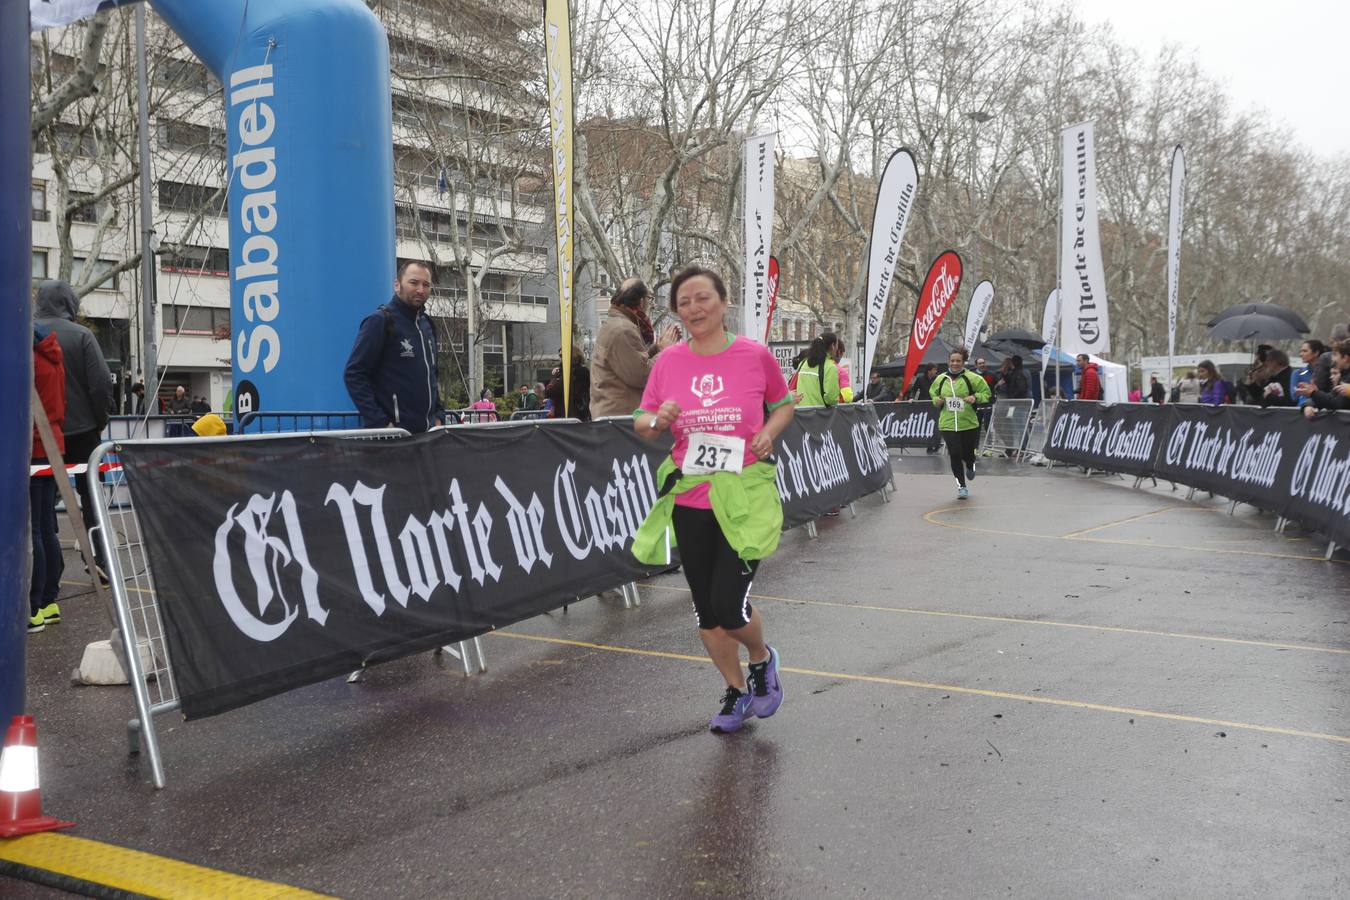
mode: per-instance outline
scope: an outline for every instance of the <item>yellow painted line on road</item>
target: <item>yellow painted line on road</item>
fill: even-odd
[[[951,506],[931,510],[923,515],[923,520],[931,525],[967,532],[1003,536],[1025,537],[1045,540],[1098,543],[1109,545],[1144,547],[1157,550],[1176,550],[1210,554],[1243,555],[1277,559],[1329,562],[1342,565],[1350,564],[1350,560],[1336,559],[1326,560],[1320,555],[1283,554],[1265,551],[1232,549],[1209,546],[1202,547],[1149,541],[1069,536],[977,527],[940,520],[936,517],[944,513],[967,510],[974,511],[980,507],[967,507]]]
[[[782,666],[782,672],[841,681],[880,684],[926,690],[1086,710],[1138,717],[1181,722],[1286,736],[1308,738],[1350,745],[1350,736],[1341,735],[1134,708],[1039,696],[880,676],[864,675]],[[489,633],[502,637],[589,649],[710,664],[706,657],[671,652],[627,647],[499,630]]]
[[[996,622],[1170,638],[1288,650],[1350,655],[1350,649],[1306,644],[1232,638],[1200,634],[1114,626],[1064,622],[1016,617],[931,610],[783,597],[751,593],[750,598],[790,604],[797,604],[902,614]],[[643,582],[640,586],[650,589],[684,593],[690,593],[688,588]]]
[[[1137,514],[1088,528],[1060,535],[1061,539],[1072,539],[1103,530],[1135,522],[1155,516],[1161,513],[1173,510],[1186,509],[1186,507],[1168,506]]]
[[[284,900],[328,896],[286,885],[233,874],[114,845],[64,834],[42,833],[0,841],[0,872],[79,893],[92,893],[91,886],[129,895],[188,900],[227,897],[237,900]]]

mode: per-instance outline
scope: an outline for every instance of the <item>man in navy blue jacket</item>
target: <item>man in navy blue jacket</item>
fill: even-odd
[[[344,381],[366,428],[401,427],[415,434],[441,424],[442,410],[438,384],[434,327],[423,311],[432,286],[431,266],[417,261],[406,261],[400,264],[395,284],[395,296],[363,320],[344,372]]]

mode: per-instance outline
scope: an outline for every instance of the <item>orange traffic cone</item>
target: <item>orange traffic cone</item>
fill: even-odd
[[[36,729],[32,715],[17,715],[11,720],[0,761],[0,838],[8,838],[38,832],[74,826],[74,822],[65,822],[49,816],[42,815],[38,773],[38,754]]]

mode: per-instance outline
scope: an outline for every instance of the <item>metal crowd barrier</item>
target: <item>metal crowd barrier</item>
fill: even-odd
[[[136,715],[127,725],[130,754],[138,754],[142,742],[148,751],[155,788],[165,787],[163,763],[153,716],[180,708],[154,581],[137,514],[124,487],[120,469],[114,469],[115,477],[101,478],[93,494],[97,525],[92,530],[102,545],[127,676],[133,693]],[[355,439],[389,439],[409,436],[403,429],[373,429],[309,433]],[[294,436],[273,434],[195,438],[196,443],[227,443],[265,441]],[[90,456],[91,471],[99,471],[102,463],[131,441],[101,443]],[[467,661],[467,650],[461,643],[461,649]],[[146,655],[143,666],[142,649]]]
[[[1046,442],[1049,436],[1048,424],[1053,418],[1059,400],[1043,400],[1039,407],[1035,409],[1029,423],[1026,445],[1028,452],[1034,455],[1043,456]]]
[[[549,410],[538,409],[536,410],[517,410],[512,412],[509,418],[511,421],[532,420],[544,420],[549,418]]]
[[[495,423],[503,420],[500,414],[495,410],[467,408],[456,410],[447,410],[457,417],[459,423],[466,424],[482,424]]]
[[[194,413],[186,415],[122,415],[110,417],[101,435],[104,441],[117,441],[187,437],[196,437],[191,425],[200,417]],[[222,415],[228,426],[232,419],[227,415]]]
[[[1031,399],[1000,399],[993,405],[981,449],[985,451],[1002,450],[1019,453],[1026,448],[1027,436],[1035,401]]]
[[[362,429],[361,414],[349,411],[260,411],[246,413],[239,419],[235,434],[257,434],[291,432],[307,432]]]

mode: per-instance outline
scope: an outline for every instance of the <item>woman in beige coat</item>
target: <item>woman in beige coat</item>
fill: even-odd
[[[620,416],[629,417],[638,408],[655,356],[662,350],[678,341],[680,332],[672,325],[651,346],[644,340],[641,325],[646,319],[644,308],[652,294],[640,279],[632,278],[625,281],[615,295],[592,349],[591,366],[590,411],[592,417]]]

